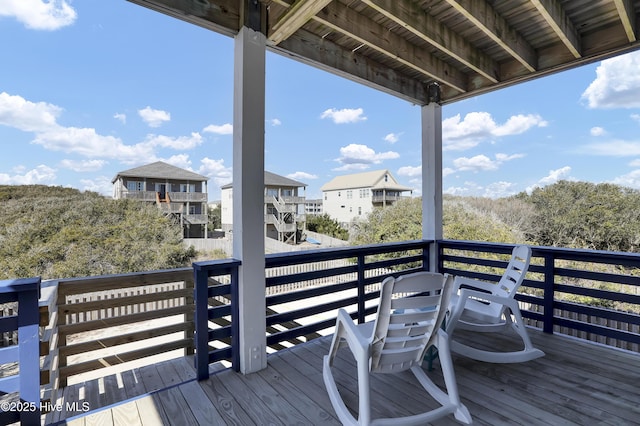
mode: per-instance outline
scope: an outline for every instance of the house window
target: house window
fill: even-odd
[[[388,182],[388,176],[386,173],[384,176],[384,181],[387,182]]]
[[[272,196],[277,197],[278,195],[278,189],[276,188],[267,188],[266,193],[267,196]]]
[[[127,189],[130,191],[143,191],[144,186],[144,182],[140,181],[127,181]]]
[[[362,207],[358,207],[358,215],[361,215],[362,213]]]
[[[327,195],[325,192],[324,197],[325,202],[327,199]]]
[[[195,192],[195,184],[180,184],[180,192]]]
[[[352,199],[353,197],[353,191],[351,190],[347,190],[346,194],[347,198],[348,199]]]

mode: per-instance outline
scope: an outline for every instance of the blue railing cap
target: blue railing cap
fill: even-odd
[[[24,278],[5,280],[0,280],[0,293],[4,294],[7,293],[11,293],[29,291],[38,290],[41,281],[41,277],[33,277],[29,278]]]

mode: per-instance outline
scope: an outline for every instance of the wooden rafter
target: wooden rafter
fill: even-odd
[[[338,2],[332,2],[311,19],[347,36],[358,42],[394,59],[426,76],[452,88],[458,92],[463,93],[467,91],[467,79],[464,74],[425,51],[421,51],[414,45],[391,32],[387,28],[368,19]],[[289,8],[289,0],[273,0],[273,3]]]
[[[285,12],[269,31],[268,40],[277,45],[282,41],[288,38],[321,10],[331,2],[331,0],[296,0]]]
[[[525,67],[529,72],[534,72],[537,67],[537,58],[534,50],[516,31],[512,29],[500,15],[496,13],[492,7],[484,0],[446,0],[448,4],[474,24],[479,29],[507,52]]]
[[[636,22],[633,4],[631,0],[614,0],[615,5],[619,15],[626,34],[628,38],[629,42],[634,42],[637,40],[636,31]]]
[[[539,12],[567,48],[575,58],[581,58],[580,38],[578,33],[572,23],[566,15],[562,6],[558,0],[531,0]]]
[[[414,45],[392,32],[386,27],[376,23],[349,8],[334,2],[313,19],[332,29],[348,36],[356,41],[369,47],[423,74],[431,79],[436,80],[451,87],[460,92],[467,92],[467,80],[465,75],[453,67]]]
[[[435,19],[420,9],[413,2],[399,2],[395,0],[361,0],[366,4],[396,23],[463,64],[469,67],[493,83],[498,82],[498,66],[491,58],[472,46],[469,42],[440,23]]]

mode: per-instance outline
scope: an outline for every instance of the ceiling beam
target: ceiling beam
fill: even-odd
[[[290,37],[276,46],[270,46],[269,50],[297,60],[340,76],[399,97],[419,105],[427,104],[426,84],[414,78],[409,77],[397,71],[355,52],[348,51],[325,38],[320,38],[301,28]]]
[[[446,0],[449,5],[453,7],[456,11],[464,16],[486,35],[490,38],[529,71],[534,72],[537,67],[537,56],[534,50],[520,34],[509,26],[505,20],[492,8],[490,4],[483,0]]]
[[[278,44],[289,37],[332,1],[333,0],[296,0],[284,13],[269,31],[268,40],[277,45]]]
[[[359,44],[364,45],[381,53],[419,72],[427,77],[452,88],[457,92],[463,93],[468,90],[468,80],[467,76],[455,68],[414,45],[392,32],[388,28],[376,23],[338,2],[332,2],[311,19],[325,26],[332,30],[349,37]],[[272,2],[288,8],[290,0],[274,0]]]
[[[388,28],[374,22],[351,9],[337,3],[333,3],[315,17],[315,20],[330,28],[347,36],[421,73],[429,78],[451,87],[460,92],[467,92],[468,80],[466,75],[462,73],[453,66],[444,62],[392,32]]]
[[[582,57],[581,50],[581,44],[579,35],[573,24],[566,15],[562,6],[558,0],[531,0],[539,12],[567,48],[576,59]]]
[[[130,2],[201,27],[232,37],[237,33],[240,27],[240,11],[236,0],[209,0],[208,5],[202,4],[192,4],[191,7],[185,8],[185,2],[178,0],[127,0]]]
[[[633,4],[631,0],[614,0],[615,5],[623,27],[628,38],[629,42],[633,42],[637,41],[636,30],[636,19]]]
[[[474,47],[465,39],[446,27],[411,1],[383,0],[361,0],[366,4],[396,23],[446,54],[463,64],[493,83],[499,82],[499,67],[493,59]]]

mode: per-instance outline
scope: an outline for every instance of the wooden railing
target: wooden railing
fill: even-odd
[[[0,348],[0,364],[3,373],[0,379],[0,398],[1,404],[0,423],[7,424],[18,421],[24,424],[39,424],[41,411],[40,400],[40,342],[39,325],[40,321],[38,303],[40,288],[40,277],[32,278],[0,281],[0,304],[17,303],[17,314],[0,317],[0,333],[12,333],[17,330],[18,343]],[[15,374],[4,374],[15,364]],[[12,393],[17,398],[11,398]]]
[[[529,324],[550,333],[558,332],[640,353],[640,254],[542,247],[532,247],[532,260],[524,284],[516,298],[521,304],[523,316],[529,319]],[[439,242],[439,271],[475,278],[496,281],[505,267],[513,245],[446,240]],[[502,258],[497,258],[496,254],[502,254]]]
[[[172,270],[59,280],[57,284],[57,298],[54,304],[57,314],[52,322],[52,333],[56,338],[51,344],[52,361],[51,366],[51,385],[54,390],[64,387],[70,377],[108,367],[157,355],[164,356],[173,351],[183,350],[178,356],[192,354],[194,349],[193,337],[194,327],[193,273],[191,267]]]
[[[238,358],[237,289],[240,260],[224,260],[195,263],[193,268],[86,278],[59,280],[51,299],[40,308],[52,317],[42,315],[41,325],[49,325],[50,354],[46,369],[51,371],[50,381],[54,390],[66,385],[69,378],[109,366],[137,360],[150,364],[154,355],[163,355],[176,350],[187,355],[195,352],[198,377],[207,377],[211,363],[228,361],[233,368],[239,369]],[[361,323],[375,313],[379,284],[384,278],[427,269],[433,242],[421,240],[368,246],[349,247],[267,255],[265,260],[266,290],[266,339],[269,350],[274,351],[333,332],[337,309],[344,308]],[[635,351],[640,343],[640,255],[538,247],[532,247],[533,259],[522,290],[517,296],[528,323],[549,333],[560,332]],[[436,242],[439,255],[438,271],[481,279],[496,280],[504,269],[513,245],[444,240]],[[176,321],[164,322],[173,316]]]

